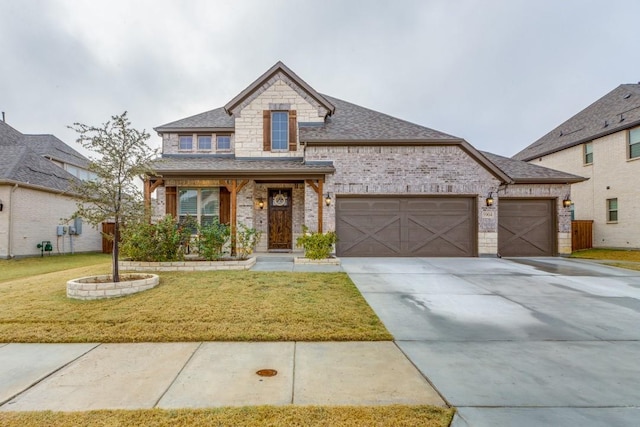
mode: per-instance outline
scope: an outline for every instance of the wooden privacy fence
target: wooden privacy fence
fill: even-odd
[[[593,234],[592,230],[593,226],[593,220],[574,220],[571,227],[572,239],[572,251],[575,251],[585,249],[589,249],[593,247]]]
[[[109,234],[113,235],[115,228],[115,223],[103,222],[102,225],[102,230],[103,234],[102,239],[102,253],[112,253],[113,249],[113,241],[105,237],[104,234]]]

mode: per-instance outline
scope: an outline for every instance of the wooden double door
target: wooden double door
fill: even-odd
[[[268,250],[292,250],[292,193],[291,189],[268,189]]]

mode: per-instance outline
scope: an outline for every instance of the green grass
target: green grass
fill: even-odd
[[[86,266],[110,263],[111,259],[111,254],[93,253],[82,253],[84,254],[55,255],[51,256],[23,258],[4,260],[0,260],[0,283],[16,279],[42,274]]]
[[[345,273],[308,273],[229,271],[207,272],[162,272],[160,285],[151,290],[121,298],[87,301],[73,300],[66,297],[66,281],[73,278],[109,272],[110,264],[102,264],[23,278],[0,283],[0,342],[168,342],[191,341],[345,341],[391,340],[391,336]]]
[[[264,406],[254,407],[202,409],[163,410],[159,409],[139,410],[110,410],[79,412],[8,412],[0,413],[0,424],[6,427],[21,426],[75,427],[94,425],[106,427],[126,426],[259,426],[322,426],[343,427],[366,426],[402,426],[445,427],[449,425],[454,414],[454,409],[429,406],[414,406],[393,405],[389,406],[365,407]]]
[[[611,249],[601,248],[596,249],[591,249],[574,252],[571,255],[572,258],[591,259],[605,261],[604,263],[611,266],[635,270],[640,270],[640,250]]]

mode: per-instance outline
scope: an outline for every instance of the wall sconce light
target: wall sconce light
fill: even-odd
[[[4,211],[3,210],[3,203],[1,199],[0,201],[0,212]]]
[[[571,206],[572,202],[569,197],[569,195],[566,195],[563,201],[563,207],[568,208]]]
[[[486,206],[489,207],[493,206],[494,202],[494,198],[492,196],[493,192],[489,192],[489,193],[486,199]]]
[[[326,206],[330,206],[331,204],[332,199],[331,198],[330,193],[327,193],[326,197],[325,198],[325,202]]]
[[[258,198],[258,202],[257,204],[260,210],[264,209],[264,201],[261,197],[259,200]]]

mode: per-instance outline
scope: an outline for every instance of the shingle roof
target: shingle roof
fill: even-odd
[[[71,190],[71,182],[78,181],[75,177],[60,167],[51,162],[33,149],[32,145],[26,137],[5,123],[0,121],[0,180],[37,186],[54,190],[67,191]],[[43,149],[49,145],[43,144],[39,147]]]
[[[613,133],[635,126],[640,125],[640,84],[622,84],[612,91],[572,117],[526,148],[512,157],[512,158],[526,161],[586,142]]]
[[[218,174],[231,176],[238,175],[245,175],[249,176],[258,175],[307,174],[318,174],[331,173],[335,171],[332,162],[309,162],[303,163],[303,158],[282,158],[270,159],[234,158],[211,156],[187,156],[183,155],[169,156],[165,155],[162,159],[152,165],[154,171],[161,175],[166,174],[200,174],[213,175]]]
[[[24,138],[30,148],[34,150],[37,154],[70,164],[85,168],[89,167],[89,162],[87,158],[53,135],[49,134],[38,135],[26,134],[25,133]]]
[[[572,183],[584,181],[586,178],[548,168],[501,156],[491,153],[482,151],[481,153],[486,157],[494,164],[509,176],[516,183]]]
[[[300,127],[300,138],[301,142],[324,141],[381,141],[426,140],[430,141],[437,140],[460,140],[460,138],[397,118],[332,97],[323,95],[337,107],[333,116],[327,118],[323,126]]]
[[[159,126],[153,129],[160,133],[164,132],[197,129],[213,129],[220,128],[225,129],[234,128],[235,119],[227,114],[223,108],[218,108],[201,113]]]

